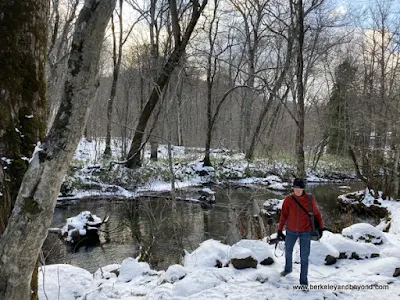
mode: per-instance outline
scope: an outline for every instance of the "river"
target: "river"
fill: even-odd
[[[86,269],[91,272],[96,271],[99,267],[114,263],[121,263],[126,257],[136,257],[140,253],[147,255],[147,259],[152,267],[156,269],[166,269],[170,264],[182,263],[183,249],[190,251],[196,249],[201,242],[211,238],[216,239],[228,244],[233,244],[243,238],[256,238],[257,226],[254,221],[254,215],[258,213],[264,202],[268,199],[283,199],[285,193],[275,192],[263,188],[228,186],[216,187],[216,206],[210,209],[202,209],[199,204],[158,198],[116,200],[89,199],[76,201],[71,205],[55,209],[52,227],[62,227],[65,223],[67,218],[78,215],[82,211],[88,211],[102,218],[109,216],[108,224],[102,226],[101,238],[102,246],[78,247],[73,248],[65,245],[54,234],[50,234],[44,245],[44,252],[47,264],[56,263],[67,263]],[[363,184],[358,182],[342,184],[322,184],[310,185],[307,189],[315,195],[326,225],[330,227],[338,220],[338,213],[336,209],[336,199],[340,194],[361,189]],[[179,196],[195,198],[199,196],[198,191],[202,188],[190,188],[179,192]],[[275,232],[277,224],[269,225],[264,229],[269,233]],[[349,189],[341,189],[344,184]],[[143,246],[140,250],[139,244]]]

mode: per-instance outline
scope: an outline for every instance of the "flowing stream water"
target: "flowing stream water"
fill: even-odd
[[[169,265],[182,262],[184,249],[190,252],[197,248],[202,241],[213,238],[228,244],[233,244],[243,238],[257,238],[257,226],[254,222],[254,215],[258,214],[264,202],[269,199],[283,199],[286,192],[274,192],[264,188],[228,186],[217,186],[212,189],[216,191],[216,205],[210,209],[202,209],[198,203],[192,203],[161,198],[131,199],[122,200],[118,199],[94,199],[78,200],[67,206],[56,208],[54,215],[52,226],[61,228],[65,223],[67,218],[78,215],[82,211],[88,211],[102,218],[109,215],[109,221],[101,227],[101,246],[87,246],[75,247],[67,246],[54,234],[49,234],[44,246],[44,252],[47,264],[56,263],[68,263],[94,272],[100,267],[114,263],[120,264],[126,257],[136,257],[140,253],[147,255],[147,260],[154,269],[166,269]],[[362,184],[357,182],[342,184],[323,184],[311,185],[306,189],[315,195],[326,226],[333,226],[338,220],[337,197],[341,194],[362,189]],[[200,188],[190,188],[179,192],[179,196],[183,197],[198,198]],[[265,226],[264,233],[272,233],[276,231],[277,225],[275,221]],[[349,188],[343,189],[343,184]]]

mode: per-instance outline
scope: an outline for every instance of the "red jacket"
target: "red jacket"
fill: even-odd
[[[292,231],[299,232],[312,231],[312,226],[309,217],[289,195],[285,197],[282,208],[278,230],[283,230],[284,225],[286,224],[286,228]],[[312,203],[313,211],[315,218],[316,224],[320,224],[320,228],[323,228],[323,224],[321,215],[316,203],[315,197],[312,195]],[[307,193],[303,193],[300,197],[296,196],[293,192],[292,197],[293,195],[308,212],[310,210]]]

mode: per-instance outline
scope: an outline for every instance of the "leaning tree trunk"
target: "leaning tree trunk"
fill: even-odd
[[[1,159],[0,164],[2,174],[0,192],[0,236],[4,233],[10,216],[24,175],[28,167],[27,158],[31,157],[37,141],[42,140],[45,133],[46,100],[45,93],[45,59],[44,55],[46,47],[47,18],[49,7],[47,1],[0,1],[0,11],[4,13],[0,20],[0,46],[0,63],[2,67],[0,74],[0,85],[2,89],[0,93],[0,155]],[[31,300],[38,300],[37,289],[37,266],[32,274]],[[28,47],[22,46],[19,41],[30,41],[34,42]]]
[[[31,278],[39,252],[46,237],[48,228],[51,223],[55,205],[63,177],[67,169],[82,135],[98,83],[97,75],[101,44],[103,40],[106,27],[115,5],[115,0],[86,0],[83,8],[78,18],[72,44],[71,54],[68,63],[68,73],[63,93],[62,102],[53,126],[41,147],[37,147],[29,166],[23,178],[13,211],[5,231],[0,240],[0,299],[15,300],[29,300],[31,295],[30,284]],[[16,26],[22,25],[27,15],[26,10],[12,10],[14,16],[10,21]],[[23,40],[19,39],[18,49],[34,47],[37,40],[31,36]],[[47,1],[43,1],[39,7],[35,5],[31,12],[40,11],[44,13]],[[15,11],[24,11],[24,18],[15,18]],[[45,83],[44,74],[41,74],[40,83],[44,93]],[[34,25],[45,18],[34,17]],[[5,95],[15,86],[6,86]],[[24,96],[29,98],[33,96],[25,89]],[[29,80],[35,81],[36,77],[33,73]],[[22,41],[26,43],[26,47],[21,46]],[[28,1],[32,5],[38,1]],[[42,31],[44,37],[47,31]],[[44,51],[38,54],[44,56]],[[30,29],[35,27],[25,27]]]
[[[140,115],[139,119],[132,142],[127,161],[125,165],[128,168],[135,168],[141,166],[140,152],[142,147],[142,142],[146,127],[155,107],[157,104],[164,89],[167,85],[174,70],[184,53],[194,29],[200,16],[206,5],[208,0],[203,0],[201,5],[198,0],[192,0],[192,11],[191,18],[183,35],[181,37],[180,27],[178,23],[179,21],[176,12],[171,14],[173,17],[172,23],[175,40],[175,46],[173,51],[167,61],[162,68],[160,74],[150,95],[149,99],[145,105]],[[170,0],[170,8],[171,12],[176,11],[176,1]]]

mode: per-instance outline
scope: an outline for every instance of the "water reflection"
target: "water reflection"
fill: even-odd
[[[184,248],[189,251],[195,250],[202,241],[212,238],[228,244],[233,244],[243,238],[258,239],[266,235],[275,232],[277,227],[277,219],[263,220],[259,214],[263,203],[268,199],[282,199],[284,195],[280,195],[264,189],[237,187],[213,187],[216,192],[216,205],[211,209],[202,209],[198,204],[186,202],[176,202],[166,199],[142,199],[117,201],[107,200],[84,200],[78,201],[73,205],[62,208],[57,208],[54,215],[52,227],[62,227],[68,217],[75,216],[84,210],[88,210],[99,217],[109,216],[109,222],[103,226],[100,235],[101,247],[82,247],[73,252],[59,240],[50,234],[46,244],[47,263],[67,263],[84,268],[92,272],[105,265],[115,263],[120,263],[127,257],[135,257],[139,255],[156,269],[166,269],[169,265],[182,262]],[[335,215],[334,210],[337,196],[342,193],[336,185],[316,185],[308,188],[316,197],[325,220],[329,220],[329,215]],[[198,189],[190,189],[179,193],[181,197],[189,196],[196,198]],[[361,188],[360,184],[351,184],[351,191]]]

